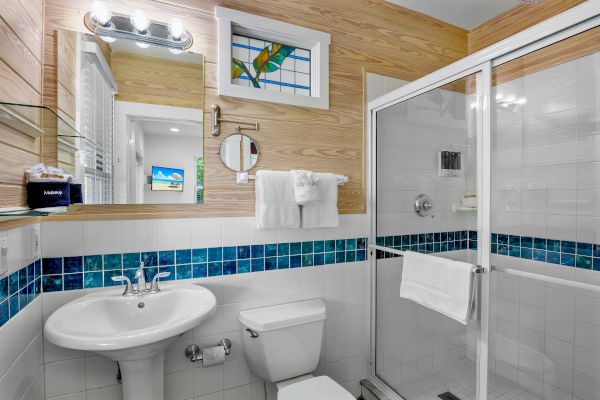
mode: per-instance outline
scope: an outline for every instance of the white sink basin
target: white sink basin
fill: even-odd
[[[44,336],[54,344],[66,348],[96,352],[119,362],[123,380],[124,400],[163,400],[163,383],[164,351],[178,336],[198,325],[216,312],[216,298],[208,289],[194,284],[176,285],[163,287],[161,292],[139,296],[122,296],[123,287],[86,295],[63,306],[54,312],[47,320],[44,329]]]

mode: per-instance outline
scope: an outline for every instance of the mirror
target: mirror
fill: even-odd
[[[72,120],[81,137],[58,137],[58,163],[60,168],[73,175],[83,184],[84,204],[197,204],[203,202],[203,112],[204,80],[203,55],[178,51],[123,39],[103,38],[98,36],[58,30],[58,80],[67,79],[72,86],[75,115]],[[61,58],[61,51],[72,56]]]
[[[235,133],[226,137],[221,144],[219,154],[222,161],[229,169],[239,172],[243,171],[247,171],[253,167],[256,163],[258,158],[258,148],[256,142],[250,137],[244,134]]]

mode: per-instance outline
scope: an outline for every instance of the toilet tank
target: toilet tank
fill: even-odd
[[[246,359],[252,372],[261,378],[270,382],[277,382],[313,372],[316,368],[320,357],[326,309],[324,302],[319,299],[310,300],[242,311],[239,315],[239,319],[242,324],[242,341]]]

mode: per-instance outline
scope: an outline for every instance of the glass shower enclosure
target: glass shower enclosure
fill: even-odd
[[[369,103],[371,159],[372,231],[370,240],[372,271],[371,379],[390,397],[408,400],[505,399],[600,400],[600,223],[600,1],[592,0],[493,47],[482,51]],[[399,297],[403,251],[414,251],[466,262],[483,267],[484,273],[476,275],[475,316],[465,325],[428,308]]]

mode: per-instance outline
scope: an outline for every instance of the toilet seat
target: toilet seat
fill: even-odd
[[[289,385],[284,387],[277,392],[277,400],[355,400],[357,399],[353,396],[340,385],[327,376],[320,376]]]

